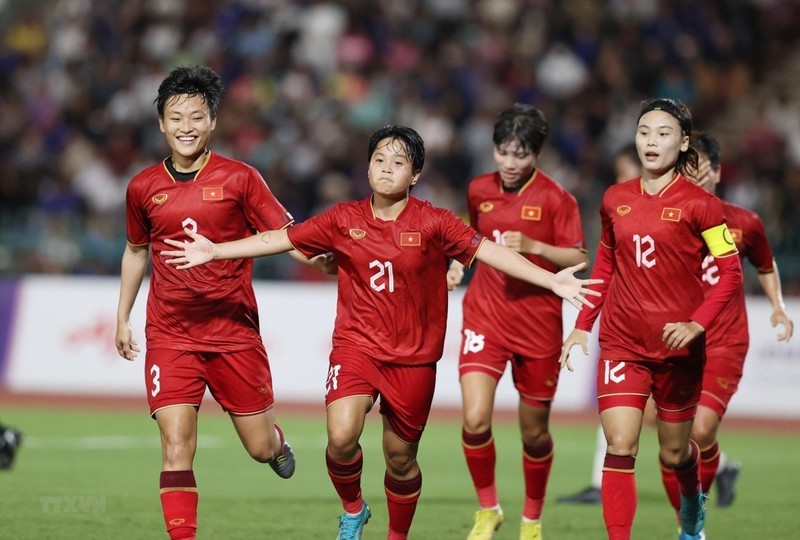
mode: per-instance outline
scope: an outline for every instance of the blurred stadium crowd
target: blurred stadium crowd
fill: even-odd
[[[611,162],[615,151],[632,140],[640,100],[656,96],[680,98],[693,109],[697,127],[711,130],[723,144],[723,198],[760,212],[779,261],[786,295],[800,295],[800,167],[800,33],[800,3],[789,0],[401,0],[390,1],[240,0],[0,0],[0,269],[1,273],[117,274],[125,237],[124,201],[127,182],[138,170],[168,155],[153,104],[158,84],[172,66],[203,63],[220,72],[228,89],[211,147],[257,167],[297,221],[367,192],[365,142],[372,131],[388,123],[408,124],[421,132],[429,155],[416,195],[463,213],[466,183],[474,175],[492,170],[491,135],[495,114],[515,101],[531,103],[545,112],[552,130],[539,167],[572,190],[581,204],[588,243],[593,251],[599,229],[598,208],[603,189],[613,180]],[[286,257],[260,259],[255,271],[258,278],[311,279],[315,277]]]

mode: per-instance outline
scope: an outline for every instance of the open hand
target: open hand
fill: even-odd
[[[596,307],[590,301],[586,299],[586,295],[601,296],[600,292],[587,288],[588,285],[604,283],[601,279],[577,279],[573,274],[586,266],[585,261],[578,264],[563,269],[555,275],[555,279],[552,284],[552,288],[553,292],[565,299],[578,309],[581,309],[582,305],[586,305],[592,308]]]
[[[161,255],[168,258],[164,261],[167,264],[175,265],[177,269],[186,269],[206,263],[214,259],[214,244],[202,235],[185,228],[184,231],[194,242],[180,241],[169,239],[165,239],[165,243],[181,249],[177,250],[161,251]]]

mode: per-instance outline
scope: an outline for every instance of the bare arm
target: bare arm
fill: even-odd
[[[115,339],[115,345],[121,357],[132,361],[140,350],[136,342],[132,337],[130,325],[130,315],[144,277],[149,259],[149,245],[137,246],[127,244],[122,258],[121,267],[120,292],[117,313],[117,327]]]
[[[488,240],[484,240],[475,255],[478,260],[498,270],[516,278],[550,290],[568,301],[579,310],[582,304],[592,305],[584,296],[588,294],[598,296],[598,292],[586,288],[587,285],[601,283],[603,280],[578,279],[573,276],[574,272],[579,271],[585,264],[573,266],[554,274],[530,262],[517,252]]]
[[[206,263],[212,260],[252,258],[280,253],[293,250],[293,247],[289,241],[286,229],[261,232],[249,237],[234,241],[215,244],[202,235],[195,233],[188,229],[183,230],[194,242],[165,239],[166,243],[180,249],[176,250],[162,251],[161,254],[167,258],[165,263],[175,265],[179,269],[186,269]]]
[[[776,261],[773,258],[773,263],[774,271],[769,273],[758,273],[758,279],[764,292],[772,305],[773,309],[770,319],[771,325],[774,327],[780,324],[784,326],[784,332],[778,335],[778,341],[788,341],[793,334],[793,322],[785,312],[785,305],[783,299],[779,273]]]
[[[531,238],[519,231],[509,231],[504,234],[503,239],[505,246],[519,253],[525,253],[541,257],[561,268],[577,265],[581,263],[588,263],[589,259],[586,251],[575,247],[559,247],[537,240]]]

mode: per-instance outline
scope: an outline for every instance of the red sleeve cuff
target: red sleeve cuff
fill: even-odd
[[[719,270],[719,281],[712,289],[701,305],[695,311],[690,318],[707,330],[712,323],[718,316],[741,285],[743,281],[741,263],[738,254],[733,254],[725,257],[715,258],[715,262]]]

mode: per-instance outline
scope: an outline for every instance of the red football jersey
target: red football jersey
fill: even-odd
[[[357,202],[343,203],[288,230],[289,239],[294,247],[308,257],[331,251],[338,262],[338,302],[333,338],[333,347],[351,347],[360,350],[376,360],[410,365],[430,363],[439,359],[443,351],[447,312],[447,297],[446,274],[450,258],[456,259],[467,266],[471,265],[483,237],[448,210],[434,207],[428,202],[410,197],[407,205],[395,221],[385,221],[375,217],[370,197]]]
[[[163,162],[145,169],[133,178],[127,189],[127,240],[132,245],[151,244],[153,265],[147,307],[146,329],[147,347],[216,352],[244,350],[260,343],[259,322],[256,301],[251,281],[253,259],[214,261],[200,267],[182,271],[166,264],[159,251],[173,248],[164,242],[164,238],[187,239],[182,228],[189,228],[216,242],[236,240],[264,230],[280,229],[292,223],[292,217],[276,199],[259,173],[248,165],[213,153],[193,181],[179,182],[174,180]]]
[[[504,191],[498,172],[475,177],[468,186],[468,206],[471,226],[483,235],[503,245],[506,231],[519,231],[531,238],[559,247],[586,249],[577,202],[569,192],[548,176],[537,170],[529,181],[517,192]],[[464,318],[501,343],[504,347],[529,356],[533,346],[537,356],[557,354],[561,350],[563,332],[562,313],[562,299],[551,291],[509,276],[487,265],[478,264],[463,300]],[[561,269],[545,259],[529,254],[523,254],[528,260],[553,273]]]
[[[722,201],[723,208],[729,229],[742,259],[747,258],[760,273],[768,273],[774,271],[773,262],[773,253],[767,239],[762,221],[756,213],[730,203]],[[706,332],[707,349],[749,344],[749,336],[744,289],[740,287],[734,296]],[[702,283],[707,294],[718,281],[718,270],[713,257],[709,253],[702,262]]]
[[[601,242],[614,250],[614,272],[603,302],[599,339],[603,358],[618,360],[633,360],[638,359],[658,361],[670,357],[686,355],[686,349],[668,350],[662,340],[663,328],[667,322],[687,321],[705,297],[699,277],[701,264],[709,249],[700,233],[725,223],[721,200],[679,175],[656,194],[645,194],[639,178],[609,187],[605,193],[601,207]],[[592,310],[584,308],[579,315],[579,321],[592,318]]]

